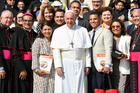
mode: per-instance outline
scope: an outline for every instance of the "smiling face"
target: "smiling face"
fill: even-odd
[[[25,14],[21,13],[18,13],[17,16],[17,23],[20,25],[24,24],[23,23],[23,15]]]
[[[75,12],[76,16],[79,16],[81,9],[80,5],[78,4],[80,3],[75,2],[71,4],[70,10],[73,10]]]
[[[64,23],[64,12],[56,12],[55,15],[54,19],[56,24],[59,25],[65,24]]]
[[[74,26],[75,22],[75,17],[73,13],[69,12],[65,14],[65,22],[68,27],[71,28]]]
[[[23,15],[23,27],[27,30],[31,30],[33,23],[33,17],[29,15],[25,15],[24,17]]]
[[[94,11],[98,11],[102,6],[103,3],[102,0],[92,0],[92,6]]]
[[[15,0],[6,0],[7,4],[11,6],[14,6],[15,2]]]
[[[51,12],[46,8],[45,7],[44,13],[44,17],[46,21],[51,21],[53,18],[53,13]]]
[[[12,23],[13,18],[13,14],[9,11],[8,10],[6,11],[1,14],[0,21],[4,26],[9,27]]]
[[[45,37],[50,40],[53,30],[50,26],[44,25],[41,31],[44,37]]]
[[[91,26],[95,29],[100,25],[100,17],[96,14],[91,14],[89,18],[89,22]]]
[[[18,2],[17,6],[19,10],[24,10],[25,6],[24,2]]]
[[[104,23],[108,23],[109,21],[109,24],[112,20],[112,15],[110,11],[105,11],[103,12],[101,17]]]
[[[120,36],[121,34],[121,24],[118,22],[113,22],[111,27],[112,29],[112,33],[116,36]]]
[[[134,24],[140,27],[140,10],[136,11],[138,10],[134,10],[132,13],[132,19]]]

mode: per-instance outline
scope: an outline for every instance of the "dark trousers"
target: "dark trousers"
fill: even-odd
[[[108,89],[107,75],[101,72],[98,72],[93,63],[92,62],[92,66],[90,72],[88,76],[88,93],[94,93],[94,89]]]

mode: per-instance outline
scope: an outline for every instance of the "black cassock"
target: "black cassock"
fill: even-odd
[[[131,93],[136,93],[140,93],[140,79],[137,78],[140,78],[140,29],[139,27],[135,33],[133,33],[132,38],[131,44],[130,57],[130,62],[131,60],[130,65],[130,74],[131,82],[130,80],[131,85],[130,83],[131,87],[130,85],[131,89]],[[139,89],[139,92],[138,91]]]
[[[11,58],[11,52],[8,45],[9,45],[10,39],[11,41],[11,37],[14,32],[14,31],[10,29],[5,27],[1,24],[0,25],[0,68],[3,68],[6,72],[5,79],[0,79],[0,93],[13,93],[12,91],[13,87],[12,89],[13,79],[13,64]]]
[[[10,47],[12,48],[12,59],[14,60],[15,70],[15,82],[14,93],[32,93],[32,84],[33,80],[31,67],[32,59],[31,47],[33,42],[37,35],[33,30],[29,31],[28,31],[24,29],[15,28],[15,33],[14,33],[10,43]],[[25,80],[21,80],[19,77],[21,71],[22,71],[25,70],[27,71],[27,76]]]

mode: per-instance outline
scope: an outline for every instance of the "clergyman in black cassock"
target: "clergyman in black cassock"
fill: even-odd
[[[13,16],[11,11],[7,10],[6,10],[4,11],[3,11],[1,15],[0,26],[0,93],[13,93],[12,89],[13,73],[13,64],[11,58],[11,52],[9,48],[9,43],[11,39],[11,37],[14,32],[14,31],[9,28],[9,27],[12,23]]]
[[[32,75],[31,64],[32,60],[31,53],[31,46],[34,40],[37,35],[32,29],[30,32],[26,30],[22,29],[23,30],[19,29],[19,31],[17,28],[17,30],[14,34],[11,41],[10,45],[12,49],[12,58],[14,59],[15,67],[15,89],[14,87],[15,92],[13,93],[31,93],[32,91]],[[26,79],[22,80],[23,79],[19,78],[19,74],[23,71],[25,70],[27,73],[27,75]]]
[[[28,13],[25,13],[23,16],[23,29],[18,29],[20,28],[14,29],[16,30],[15,33],[14,33],[10,43],[10,47],[12,48],[12,57],[14,61],[15,69],[15,82],[14,93],[32,93],[32,84],[33,80],[31,67],[32,59],[31,47],[33,42],[37,35],[37,33],[36,33],[32,30],[33,18],[32,14]]]

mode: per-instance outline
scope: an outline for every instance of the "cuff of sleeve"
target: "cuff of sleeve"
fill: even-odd
[[[105,68],[106,67],[110,69],[112,69],[112,65],[108,64],[105,64]]]
[[[4,70],[4,67],[0,67],[0,70]]]

